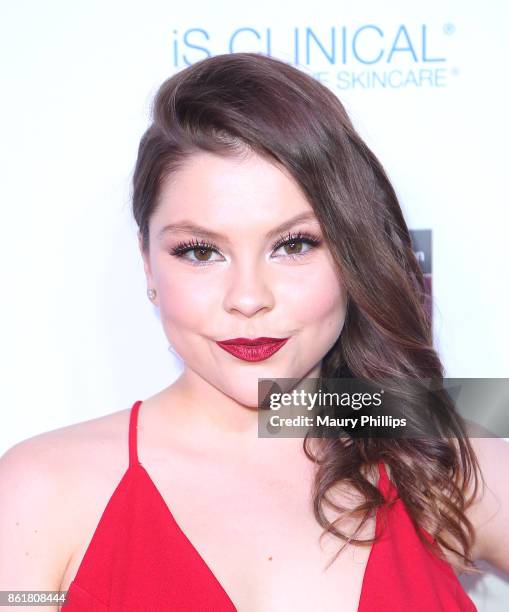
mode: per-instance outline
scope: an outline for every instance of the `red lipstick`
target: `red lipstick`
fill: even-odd
[[[243,338],[238,338],[216,342],[221,348],[240,359],[253,362],[265,360],[281,348],[286,343],[289,338],[280,338],[261,337],[253,339]]]

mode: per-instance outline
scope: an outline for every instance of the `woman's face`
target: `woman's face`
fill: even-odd
[[[204,152],[192,156],[161,188],[159,204],[149,223],[150,245],[148,256],[143,254],[148,286],[158,291],[154,302],[158,307],[166,336],[183,361],[185,368],[183,375],[208,384],[245,406],[256,407],[258,400],[258,378],[290,378],[317,377],[322,359],[339,337],[344,323],[346,308],[346,294],[312,209],[295,181],[277,166],[254,154],[241,158],[226,158]],[[225,351],[215,341],[239,338],[288,338],[286,343],[268,358],[260,361],[246,361]],[[294,217],[308,215],[306,219],[293,222]]]

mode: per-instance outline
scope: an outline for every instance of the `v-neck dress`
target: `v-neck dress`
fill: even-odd
[[[70,584],[62,610],[66,612],[150,612],[154,611],[233,612],[237,610],[231,598],[175,520],[169,508],[148,473],[137,458],[137,417],[142,400],[137,400],[131,408],[128,435],[129,465],[106,505],[74,578]],[[363,578],[358,612],[477,612],[477,608],[464,590],[450,564],[429,552],[420,540],[394,484],[389,479],[384,463],[380,460],[378,487],[388,503],[377,511],[375,532],[383,537],[372,545]],[[438,546],[429,533],[423,530],[425,537]],[[342,604],[338,599],[337,610],[342,612]]]

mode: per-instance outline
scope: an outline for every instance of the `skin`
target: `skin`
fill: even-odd
[[[159,207],[150,220],[150,250],[142,255],[148,286],[157,290],[155,302],[166,337],[185,363],[183,373],[173,384],[143,402],[138,425],[138,454],[175,518],[242,612],[314,609],[356,611],[369,550],[348,546],[328,572],[321,571],[340,545],[333,535],[318,543],[322,531],[311,512],[309,498],[314,466],[303,454],[301,438],[260,439],[257,434],[258,378],[287,378],[317,377],[322,358],[334,344],[344,325],[347,295],[326,244],[315,248],[302,244],[303,256],[289,257],[296,249],[274,248],[265,234],[297,214],[313,211],[295,182],[280,168],[254,155],[230,160],[205,153],[193,156],[162,188]],[[66,590],[73,578],[108,500],[126,469],[126,445],[129,410],[124,410],[36,436],[17,444],[0,458],[0,590]],[[471,438],[487,485],[466,512],[475,530],[473,560],[484,559],[509,575],[509,480],[499,477],[500,466],[509,465],[509,444],[498,438]],[[197,251],[179,259],[169,253],[176,244],[199,236],[185,232],[159,234],[164,226],[186,220],[223,234],[206,264],[193,265]],[[240,336],[290,337],[286,345],[268,360],[256,363],[243,362],[219,348],[214,341]],[[291,230],[322,237],[317,218],[294,225]],[[348,505],[348,490],[338,486],[336,501]],[[362,540],[373,536],[373,522],[355,535]],[[351,534],[357,525],[346,522],[340,527]],[[336,518],[325,509],[329,520]],[[193,494],[199,482],[199,495]]]
[[[188,420],[194,436],[210,436],[211,430],[231,434],[225,442],[248,448],[257,442],[258,378],[309,378],[318,376],[322,358],[337,341],[345,321],[347,296],[331,254],[324,242],[318,219],[295,181],[279,167],[254,154],[233,159],[201,152],[191,157],[185,166],[163,184],[158,207],[149,222],[150,246],[148,254],[140,247],[148,286],[158,292],[155,301],[166,337],[183,361],[185,369],[177,383],[180,394],[182,418]],[[267,360],[254,363],[238,359],[217,346],[216,340],[261,336],[290,338],[286,345]],[[205,239],[197,232],[169,230],[161,232],[166,226],[189,222],[221,234],[223,238],[213,241],[218,251],[189,251],[181,259],[169,253],[178,243]],[[286,239],[289,233],[308,233],[322,241],[318,247],[303,242],[273,249],[274,243],[282,234]],[[295,224],[269,239],[266,234],[302,213],[309,213],[313,218]]]

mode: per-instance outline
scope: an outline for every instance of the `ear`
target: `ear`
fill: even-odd
[[[138,244],[140,253],[142,257],[144,269],[147,281],[147,288],[153,287],[153,282],[151,270],[150,265],[149,254],[144,252],[143,247],[142,233],[139,231],[137,235],[138,237]]]

